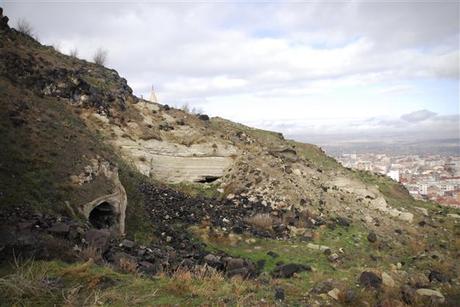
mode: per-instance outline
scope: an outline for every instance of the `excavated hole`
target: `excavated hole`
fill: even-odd
[[[90,213],[89,218],[90,223],[96,228],[99,229],[106,228],[110,228],[116,224],[116,216],[114,212],[114,208],[109,203],[105,202],[104,202],[94,208]]]

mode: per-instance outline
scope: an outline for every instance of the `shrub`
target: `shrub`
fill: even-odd
[[[22,18],[18,20],[16,27],[17,30],[22,33],[29,36],[33,36],[33,29],[29,22],[28,22],[24,19]]]
[[[95,64],[100,65],[105,65],[107,59],[108,51],[102,48],[99,48],[95,53],[93,57],[93,60]]]
[[[188,103],[185,103],[181,108],[184,112],[189,113],[190,113],[190,108]]]
[[[272,229],[273,219],[270,215],[271,214],[266,213],[260,214],[262,213],[259,213],[246,219],[246,223],[247,223],[259,229],[267,230],[271,230]]]
[[[91,259],[95,261],[95,262],[99,262],[102,261],[102,254],[100,249],[93,246],[87,246],[83,248],[80,253],[79,258],[84,261],[87,261]]]
[[[78,56],[78,49],[76,48],[74,48],[70,50],[69,55],[74,58],[77,58]]]

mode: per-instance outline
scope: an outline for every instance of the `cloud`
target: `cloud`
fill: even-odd
[[[426,110],[421,110],[406,114],[404,114],[400,118],[408,122],[418,122],[423,121],[436,116],[437,114],[433,112]]]
[[[133,3],[82,2],[4,2],[4,12],[10,17],[12,26],[21,17],[27,18],[43,42],[49,44],[59,44],[64,52],[77,47],[82,58],[91,59],[93,53],[99,46],[109,50],[108,65],[116,69],[125,77],[138,95],[148,96],[151,86],[155,86],[160,102],[178,106],[188,103],[193,107],[200,107],[211,115],[217,115],[250,124],[294,134],[309,131],[315,133],[356,132],[417,127],[421,124],[443,126],[446,120],[429,111],[398,116],[416,110],[429,109],[441,114],[458,113],[459,43],[459,2],[371,2],[355,1],[333,2],[315,1],[287,3]],[[423,80],[433,81],[431,85],[420,84]]]

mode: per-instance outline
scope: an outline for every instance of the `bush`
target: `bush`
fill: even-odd
[[[93,58],[94,63],[100,65],[105,65],[107,59],[108,51],[102,48],[99,48],[94,55]]]
[[[17,30],[22,33],[29,36],[33,36],[33,29],[29,22],[28,22],[24,19],[22,18],[18,20],[16,27]]]
[[[76,48],[74,48],[70,50],[69,55],[74,58],[77,58],[78,54],[78,49]]]

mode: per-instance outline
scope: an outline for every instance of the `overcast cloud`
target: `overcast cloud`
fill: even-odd
[[[273,129],[295,136],[302,135],[367,131],[371,130],[418,131],[422,129],[432,133],[459,135],[459,5],[457,1],[427,2],[355,1],[337,2],[309,1],[300,3],[172,3],[102,3],[4,2],[5,13],[10,17],[12,26],[20,18],[25,18],[31,23],[41,42],[56,45],[65,53],[75,47],[79,50],[80,57],[90,59],[93,52],[101,46],[109,50],[108,66],[113,67],[126,78],[137,95],[147,97],[153,84],[161,103],[179,106],[187,103],[192,107],[198,107],[211,115],[224,117],[262,128]]]

